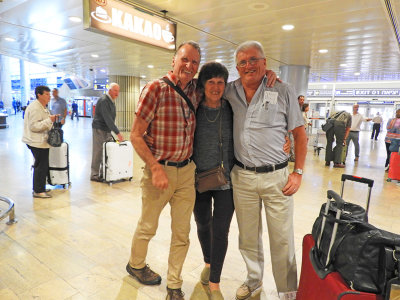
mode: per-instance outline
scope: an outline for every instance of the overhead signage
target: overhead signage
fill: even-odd
[[[339,89],[335,91],[335,97],[352,97],[356,98],[365,97],[369,98],[370,97],[378,97],[382,98],[383,97],[387,98],[392,97],[400,97],[400,89]],[[322,89],[309,89],[306,94],[310,97],[332,97],[332,90]]]
[[[113,0],[84,0],[84,22],[86,29],[96,31],[104,32],[156,46],[171,50],[175,50],[176,44],[176,24],[160,17],[151,15],[143,12],[127,4]]]

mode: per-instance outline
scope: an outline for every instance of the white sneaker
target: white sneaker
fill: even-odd
[[[297,291],[291,291],[289,292],[279,293],[280,300],[294,300],[296,299]]]

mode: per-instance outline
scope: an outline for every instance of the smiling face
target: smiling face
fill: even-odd
[[[205,99],[207,103],[214,104],[214,105],[218,103],[222,97],[224,92],[225,87],[225,83],[224,78],[216,77],[215,77],[206,81],[204,87]]]
[[[240,76],[243,85],[259,84],[265,74],[266,66],[266,59],[262,55],[258,49],[254,47],[245,50],[237,53],[236,59],[237,65],[236,67]],[[245,66],[241,66],[242,63]]]
[[[181,87],[184,88],[193,78],[196,74],[198,70],[200,61],[200,55],[198,51],[194,47],[189,44],[184,44],[178,51],[174,57],[172,63],[173,71],[172,73],[177,77],[181,84]]]

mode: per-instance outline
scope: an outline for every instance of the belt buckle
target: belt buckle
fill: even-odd
[[[276,168],[276,165],[271,165],[272,169],[272,172],[274,172]]]

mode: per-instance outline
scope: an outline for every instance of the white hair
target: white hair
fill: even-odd
[[[113,88],[114,86],[118,86],[119,88],[119,84],[118,84],[114,82],[109,85],[109,90]]]
[[[264,58],[265,58],[264,50],[262,44],[257,41],[248,41],[241,43],[237,48],[234,53],[234,57],[237,64],[237,56],[239,52],[243,52],[251,48],[255,48],[259,51],[261,56]]]

